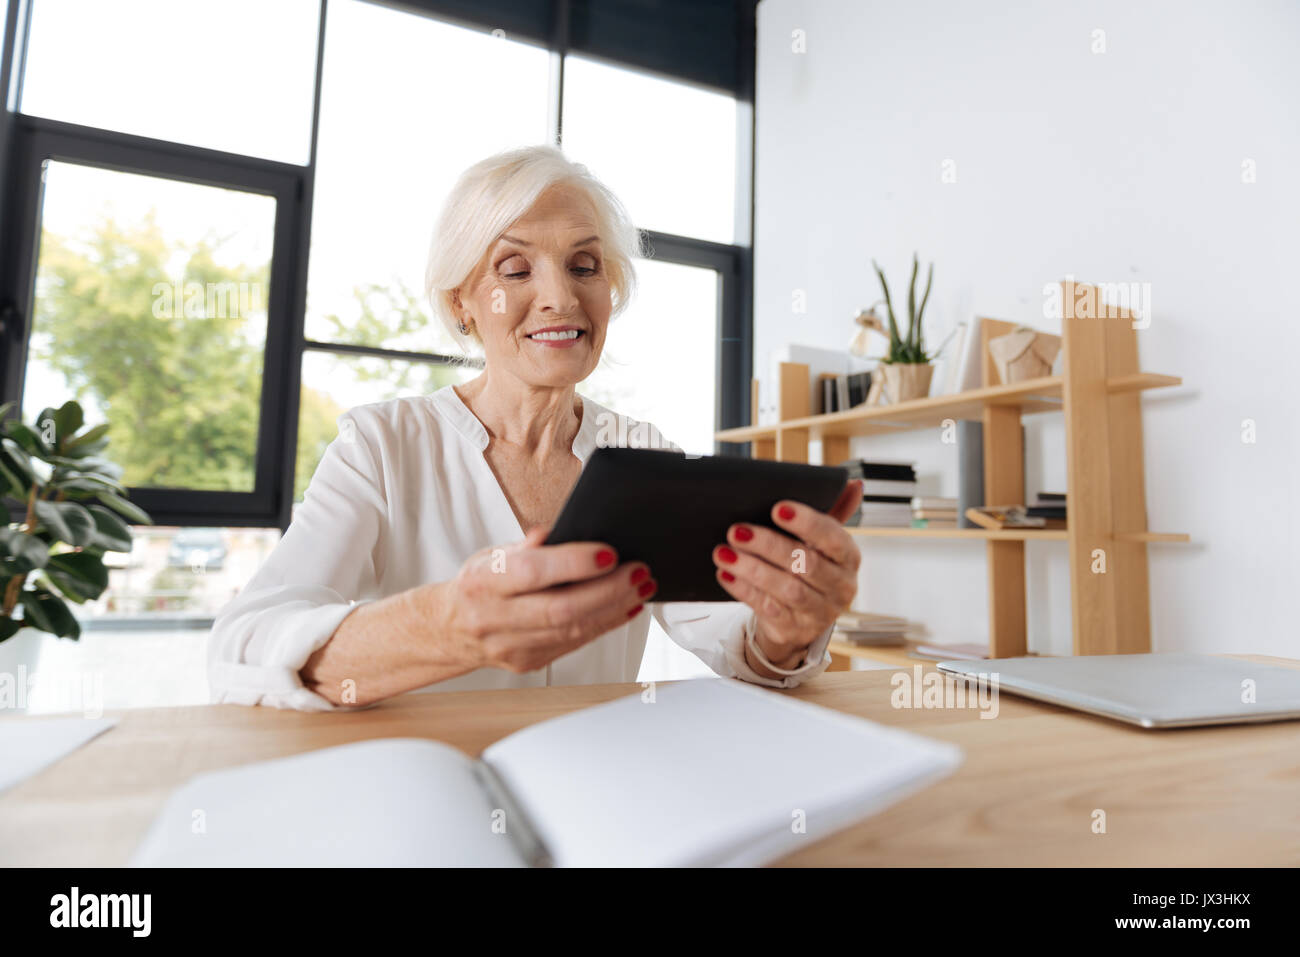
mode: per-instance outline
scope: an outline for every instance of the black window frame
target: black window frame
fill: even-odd
[[[22,401],[39,235],[42,165],[49,159],[269,195],[277,200],[254,486],[252,493],[173,488],[129,488],[129,497],[162,525],[287,528],[292,520],[302,364],[307,351],[358,355],[441,364],[464,363],[464,357],[307,340],[304,334],[313,199],[329,1],[320,0],[309,159],[303,166],[31,116],[17,112],[33,0],[8,0],[0,60],[0,261],[0,401]],[[755,0],[713,0],[735,5],[737,81],[728,91],[737,101],[736,198],[736,242],[729,244],[645,230],[647,255],[657,261],[713,269],[719,274],[715,422],[717,430],[749,423],[752,366],[753,85]],[[570,49],[569,39],[574,13],[570,0],[496,0],[496,23],[491,22],[493,4],[468,4],[463,0],[361,0],[485,32],[538,20],[537,9],[546,8],[549,36],[512,34],[511,39],[544,45],[551,54],[549,141],[563,144],[564,60],[569,53],[689,84],[702,85],[697,78],[647,69],[644,63],[616,62],[588,49]],[[723,446],[717,453],[743,455],[743,447]]]

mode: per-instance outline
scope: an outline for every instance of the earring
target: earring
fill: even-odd
[[[467,335],[469,330],[468,326],[464,322],[463,320],[458,320],[459,329],[460,335]]]

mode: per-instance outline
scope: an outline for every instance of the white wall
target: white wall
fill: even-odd
[[[937,266],[927,325],[930,340],[958,319],[980,314],[1060,330],[1043,316],[1043,286],[1071,275],[1084,282],[1149,282],[1152,324],[1138,335],[1144,369],[1184,376],[1186,386],[1144,398],[1149,527],[1191,533],[1194,544],[1149,547],[1154,650],[1229,650],[1300,656],[1297,491],[1300,339],[1295,291],[1300,251],[1300,5],[1293,2],[1013,2],[1009,0],[762,0],[758,9],[755,369],[766,371],[770,350],[785,341],[843,347],[856,310],[880,298],[869,260],[879,259],[894,288],[902,288],[914,249]],[[987,584],[982,543],[872,540],[866,550],[858,606],[918,618],[941,641],[987,640]],[[1068,567],[1063,543],[1028,545],[1031,650],[1064,653],[1070,649]],[[931,494],[955,495],[956,457],[935,433],[854,441],[853,455],[916,458]],[[1062,419],[1028,418],[1028,492],[1064,488],[1065,456]],[[1256,422],[1257,443],[1242,443],[1242,421]],[[807,293],[807,314],[792,312],[794,290]],[[955,162],[956,183],[941,182],[944,160]],[[1243,183],[1244,160],[1254,161],[1257,182]],[[792,51],[795,30],[805,31],[806,53]],[[1097,30],[1104,31],[1105,52],[1093,53]]]

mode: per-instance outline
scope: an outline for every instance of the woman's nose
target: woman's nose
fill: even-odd
[[[567,270],[561,265],[546,264],[537,271],[537,295],[536,304],[539,310],[549,311],[561,316],[569,316],[578,310],[578,300],[573,282]]]

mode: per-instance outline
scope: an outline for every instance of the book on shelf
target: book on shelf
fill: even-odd
[[[920,510],[946,510],[955,511],[958,507],[958,499],[953,497],[915,497],[911,500],[912,508]]]
[[[850,479],[857,478],[901,482],[916,482],[915,464],[911,462],[867,460],[861,459],[849,459],[839,464],[848,471]]]
[[[864,502],[856,514],[857,520],[854,524],[863,527],[909,527],[912,520],[910,505],[906,501],[892,502]]]
[[[957,529],[959,526],[956,518],[935,519],[914,517],[911,522],[911,527],[917,529]]]
[[[957,507],[960,527],[969,528],[979,527],[966,517],[968,509],[984,505],[984,467],[982,422],[973,420],[958,420],[956,433],[958,465],[958,484]]]
[[[913,463],[892,461],[886,462],[850,459],[840,464],[847,469],[849,479],[862,479],[864,484],[863,500],[858,509],[846,524],[854,526],[907,527],[911,518],[911,502],[917,491],[915,467]]]
[[[1068,526],[1064,519],[1047,518],[1028,515],[1026,506],[1018,505],[987,506],[967,509],[966,517],[980,527],[992,530],[1021,529],[1063,530]]]
[[[865,612],[848,611],[843,613],[837,618],[832,635],[832,639],[864,646],[894,646],[904,644],[911,624],[906,618]]]
[[[958,747],[727,679],[700,679],[659,686],[649,699],[644,691],[537,723],[500,739],[475,759],[455,747],[425,738],[372,739],[198,775],[172,793],[130,861],[135,866],[273,866],[277,867],[446,866],[744,866],[765,863],[874,814],[955,770],[963,758]],[[806,810],[807,833],[791,833],[791,807]],[[204,808],[210,833],[193,833],[194,808]],[[774,760],[773,742],[795,742]]]
[[[891,500],[901,499],[911,503],[917,489],[917,481],[900,481],[873,479],[863,479],[863,495],[884,498]]]
[[[912,515],[914,519],[931,519],[943,521],[951,521],[955,524],[957,520],[957,513],[955,508],[947,509],[919,509],[913,508]]]
[[[1065,493],[1039,492],[1034,502],[1027,507],[1026,511],[1029,516],[1063,520],[1067,519],[1067,497]]]
[[[813,407],[815,413],[826,414],[850,409],[865,403],[871,387],[872,372],[863,371],[841,375],[823,374],[819,376],[817,385],[819,396],[818,404]]]

